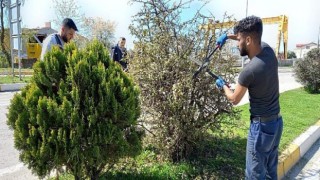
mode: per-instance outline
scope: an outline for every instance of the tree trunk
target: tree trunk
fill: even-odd
[[[4,37],[5,37],[4,19],[4,9],[5,7],[4,0],[0,0],[0,17],[1,25],[0,23],[1,28],[0,41],[2,51],[4,54],[7,60],[8,65],[11,66],[11,57],[10,53],[6,50]]]
[[[74,179],[76,180],[80,180],[81,178],[76,175],[74,175]]]
[[[101,171],[99,167],[98,169],[94,167],[91,171],[92,173],[91,177],[90,175],[90,180],[95,180],[99,179],[99,175]]]

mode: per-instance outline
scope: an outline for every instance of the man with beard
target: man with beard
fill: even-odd
[[[218,88],[223,89],[226,96],[233,104],[238,104],[248,89],[249,93],[250,111],[250,125],[247,142],[246,153],[246,168],[245,173],[246,179],[278,179],[277,175],[278,155],[278,149],[283,127],[283,121],[280,114],[279,95],[278,65],[276,56],[272,48],[267,44],[261,41],[263,29],[262,20],[258,17],[254,16],[250,16],[241,20],[234,28],[234,35],[227,35],[225,34],[218,38],[217,45],[222,46],[228,38],[238,41],[238,46],[241,56],[248,56],[250,61],[240,74],[236,85],[234,91],[230,90],[223,79],[220,77],[215,81]]]
[[[116,44],[113,48],[112,46],[111,55],[112,59],[117,62],[121,65],[124,71],[127,71],[127,67],[128,63],[126,61],[127,51],[125,47],[126,42],[126,38],[122,37],[120,37],[118,44]]]
[[[63,49],[64,43],[66,43],[70,42],[70,40],[74,38],[75,32],[78,31],[78,30],[73,20],[69,18],[65,18],[62,23],[60,33],[57,33],[51,34],[48,36],[46,38],[43,42],[41,56],[41,60],[43,60],[46,53],[47,52],[51,50],[52,45],[56,45],[60,47],[60,49]]]

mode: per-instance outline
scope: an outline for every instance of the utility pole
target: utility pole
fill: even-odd
[[[246,2],[246,16],[247,18],[248,10],[248,0]]]
[[[246,18],[248,14],[248,0],[246,0]],[[244,65],[245,57],[240,58],[242,59],[242,62],[241,67],[244,68]]]
[[[319,24],[319,28],[318,39],[318,52],[319,50],[319,42],[320,30],[320,26]]]
[[[21,4],[21,0],[7,0],[9,10],[9,14],[10,34],[10,39],[11,53],[12,73],[13,79],[15,75],[14,72],[14,50],[15,48],[18,52],[18,61],[19,75],[19,79],[22,80],[21,77],[21,48],[22,50],[21,41],[21,34],[22,36],[21,27],[21,17],[20,12]],[[17,47],[14,46],[17,45]]]

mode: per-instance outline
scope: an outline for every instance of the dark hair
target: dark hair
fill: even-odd
[[[260,42],[261,40],[263,30],[263,26],[261,18],[254,16],[249,16],[239,21],[237,25],[234,28],[234,34],[242,33],[245,35],[253,35],[257,37]]]
[[[72,19],[68,18],[65,18],[62,23],[62,26],[65,27],[73,29],[76,31],[78,31],[77,27]]]
[[[121,40],[125,41],[127,39],[124,37],[120,37],[120,41]]]

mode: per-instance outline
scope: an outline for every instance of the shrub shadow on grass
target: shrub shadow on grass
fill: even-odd
[[[151,175],[143,173],[133,172],[126,173],[120,172],[112,173],[108,172],[104,174],[98,179],[100,180],[117,180],[121,179],[130,180],[138,180],[136,179],[143,180],[151,180],[149,179],[155,180],[159,180],[168,179],[168,177],[160,177],[157,175]]]
[[[133,166],[129,164],[123,166],[124,170],[116,170],[103,174],[100,179],[126,179],[130,180],[137,179],[153,179],[157,180],[168,179],[244,179],[245,158],[246,144],[246,139],[237,137],[231,138],[220,138],[209,136],[201,141],[196,148],[194,148],[191,155],[183,162],[178,163],[158,162],[153,160],[150,166],[142,167],[143,165],[136,164]],[[154,152],[149,151],[147,157],[154,153]]]
[[[237,137],[231,138],[221,138],[211,137],[201,142],[200,146],[196,149],[192,155],[189,160],[194,169],[196,169],[197,173],[197,177],[200,177],[202,179],[243,179],[244,177],[245,160],[246,148],[246,139]]]

